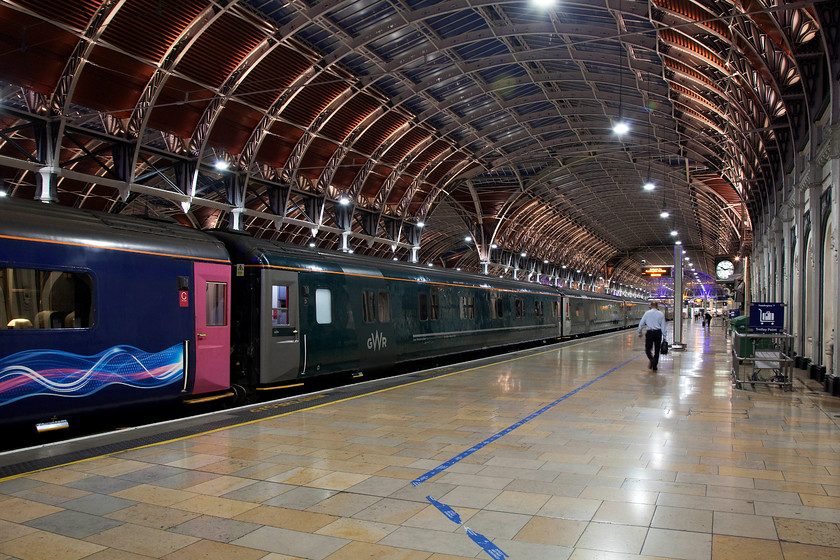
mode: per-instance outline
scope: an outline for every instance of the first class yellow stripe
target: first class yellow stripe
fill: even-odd
[[[579,342],[560,348],[554,348],[466,369],[375,391],[309,407],[272,416],[248,421],[199,433],[118,451],[97,456],[18,474],[4,478],[0,478],[0,482],[24,477],[33,474],[73,465],[92,461],[126,452],[182,441],[226,430],[249,425],[333,405],[349,401],[440,379],[447,377],[475,371],[489,367],[508,363],[545,354],[572,347],[597,341],[624,333],[619,332]]]
[[[219,263],[230,264],[229,259],[217,259],[198,257],[192,257],[183,255],[123,248],[105,246],[73,242],[41,239],[4,235],[0,235],[0,239],[7,239],[19,241],[26,241],[40,243],[101,249],[130,253],[179,258],[209,262],[215,262]]]

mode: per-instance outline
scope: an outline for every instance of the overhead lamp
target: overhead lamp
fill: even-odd
[[[671,215],[670,214],[668,211],[664,210],[660,213],[660,217],[663,218],[667,218]]]
[[[687,256],[683,258],[685,259],[684,260],[688,261],[691,259]]]
[[[310,242],[309,245],[310,248],[314,248],[316,247],[316,243],[314,242]]]
[[[613,131],[616,135],[621,136],[628,133],[630,129],[629,125],[625,120],[620,120],[615,123],[613,127]]]
[[[580,273],[581,271],[582,270],[578,269],[577,268],[576,273]]]
[[[678,240],[674,243],[677,245],[682,245],[682,242]]]
[[[464,241],[468,243],[472,241],[472,237],[468,235],[469,236],[465,236]]]
[[[428,265],[430,267],[434,266],[432,262],[429,262]]]
[[[548,264],[550,262],[546,259],[544,260],[543,261],[544,264]]]
[[[347,196],[343,196],[338,200],[339,204],[345,206],[350,204],[350,200]]]
[[[418,221],[416,225],[417,225],[418,228],[423,228],[425,225],[426,224],[422,221]]]
[[[643,186],[643,190],[647,191],[651,191],[655,190],[656,186],[653,182],[649,180],[649,181],[644,184]]]
[[[220,159],[214,163],[214,168],[220,171],[223,171],[228,169],[229,168],[229,164],[226,160]]]
[[[519,255],[524,258],[527,257],[527,253],[525,252],[523,252]]]
[[[567,266],[566,265],[562,265],[561,269],[562,268],[563,269],[567,269]]]
[[[678,235],[678,231],[676,230],[672,230],[670,233],[671,236],[676,236]]]
[[[491,245],[491,249],[497,249],[498,247],[498,245],[494,243],[492,244]]]

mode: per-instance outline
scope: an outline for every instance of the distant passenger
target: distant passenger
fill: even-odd
[[[664,314],[658,310],[658,303],[654,301],[650,303],[650,308],[643,316],[639,324],[638,335],[642,336],[643,327],[647,327],[645,342],[645,351],[646,355],[649,359],[649,369],[657,372],[661,343],[663,339],[666,326],[666,322]]]
[[[712,317],[711,313],[707,310],[704,315],[704,325],[707,329],[709,328],[711,323]]]

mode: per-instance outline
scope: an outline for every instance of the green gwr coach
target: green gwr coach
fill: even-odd
[[[560,289],[540,284],[496,278],[433,267],[303,248],[228,232],[212,232],[227,247],[234,270],[232,276],[232,382],[259,390],[287,386],[318,375],[369,373],[427,359],[588,334],[635,326],[647,305],[615,297]]]

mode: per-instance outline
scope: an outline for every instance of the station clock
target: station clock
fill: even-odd
[[[722,259],[717,262],[715,270],[716,278],[719,280],[726,280],[730,278],[735,272],[735,268],[734,264],[731,260],[727,259]]]

